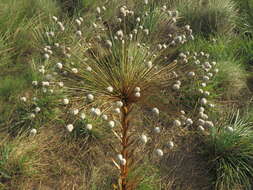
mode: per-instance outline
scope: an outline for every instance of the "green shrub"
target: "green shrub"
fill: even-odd
[[[217,126],[211,130],[210,135],[203,137],[204,144],[202,148],[204,158],[207,158],[207,160],[210,164],[210,168],[214,175],[214,179],[215,189],[230,190],[235,189],[239,187],[245,189],[251,189],[251,186],[253,174],[253,143],[253,131],[252,129],[253,125],[245,119],[239,117],[239,112],[232,114]]]

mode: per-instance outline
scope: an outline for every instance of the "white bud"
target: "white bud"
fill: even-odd
[[[40,112],[42,110],[38,107],[36,107],[35,110],[36,113]]]
[[[188,125],[192,125],[193,123],[192,119],[188,118],[187,120],[186,118],[186,124]]]
[[[198,128],[198,130],[203,131],[205,131],[204,127],[201,125],[199,125]]]
[[[74,128],[75,127],[71,124],[68,124],[66,127],[66,129],[70,132],[72,132]]]
[[[79,111],[78,109],[74,109],[70,112],[74,115],[76,115],[80,112]]]
[[[123,159],[123,155],[122,154],[118,154],[117,157],[117,158],[119,161]]]
[[[136,22],[140,22],[141,21],[140,17],[137,17],[136,20]]]
[[[108,93],[109,92],[113,92],[113,88],[114,87],[110,86],[108,87],[107,88]]]
[[[58,20],[58,18],[56,16],[52,16],[52,18],[56,23]]]
[[[155,108],[152,109],[152,112],[157,115],[159,115],[159,109],[155,107]]]
[[[107,119],[108,121],[108,116],[104,114],[102,115],[102,119],[106,121]]]
[[[120,160],[120,164],[122,165],[125,165],[126,163],[126,158],[125,160],[124,158]]]
[[[199,112],[204,112],[205,110],[205,108],[204,107],[200,107],[199,110]]]
[[[82,32],[79,30],[75,33],[79,36],[82,36]]]
[[[189,72],[188,75],[190,77],[194,77],[195,75],[195,73],[193,72]]]
[[[204,105],[207,104],[207,100],[205,98],[201,98],[200,103]]]
[[[81,113],[80,116],[80,118],[84,120],[86,117],[85,113]]]
[[[171,141],[169,141],[168,145],[170,149],[174,148],[174,143]]]
[[[21,97],[20,100],[24,102],[28,101],[27,100],[27,98],[25,97]]]
[[[110,128],[114,128],[115,126],[115,122],[111,120],[111,121],[108,122],[108,124]]]
[[[214,127],[214,125],[212,121],[205,121],[205,125],[206,127],[210,127],[210,128]]]
[[[86,127],[87,130],[92,130],[92,124],[87,124]]]
[[[161,157],[165,154],[163,152],[161,149],[156,149],[156,154]]]
[[[232,133],[233,131],[234,133],[234,129],[231,127],[227,127],[227,130]]]
[[[59,69],[62,69],[63,67],[62,63],[58,63],[56,64]]]
[[[62,86],[63,88],[64,84],[63,82],[59,82],[58,84],[61,88]]]
[[[205,96],[209,96],[210,94],[210,92],[206,91],[204,93]]]
[[[91,72],[92,70],[92,68],[88,66],[86,69],[87,71]]]
[[[155,127],[154,130],[154,132],[158,134],[158,133],[162,132],[161,131],[159,127]]]
[[[151,69],[153,64],[152,63],[150,60],[148,63],[147,61],[147,66],[150,70]]]
[[[32,81],[32,85],[37,86],[38,85],[38,81]]]
[[[135,87],[134,91],[136,92],[140,92],[141,91],[140,87]]]
[[[64,100],[63,98],[63,102],[65,105],[69,104],[69,99],[65,98]]]
[[[47,54],[44,54],[44,58],[47,59],[51,58],[50,57],[49,54],[45,53]]]
[[[49,86],[49,82],[47,81],[43,81],[42,84],[42,86]]]
[[[147,143],[148,139],[146,135],[142,134],[140,138],[142,143],[145,143],[143,144]]]
[[[100,7],[97,7],[96,10],[99,15],[101,12],[101,11]]]
[[[202,88],[203,87],[206,87],[206,83],[201,83]]]
[[[112,46],[112,42],[110,40],[106,40],[106,44],[111,48]]]
[[[33,113],[31,113],[30,116],[30,118],[35,118],[35,114]]]
[[[174,84],[172,87],[173,90],[179,90],[180,89],[180,85],[178,84]]]
[[[174,126],[179,127],[181,126],[181,122],[178,120],[174,120],[173,123]]]
[[[135,97],[139,98],[141,96],[140,92],[136,92],[135,95]]]
[[[93,101],[94,100],[94,96],[92,94],[88,94],[87,97],[87,98],[89,101]]]
[[[75,20],[75,21],[78,26],[82,25],[81,24],[81,21],[78,19]]]
[[[30,134],[31,136],[35,136],[37,133],[37,131],[34,127],[32,130],[31,128]]]
[[[117,101],[116,104],[116,106],[121,107],[123,106],[123,102],[121,101]]]
[[[121,112],[120,108],[116,108],[114,109],[115,113],[120,114]]]
[[[72,70],[72,72],[76,74],[77,72],[78,74],[78,70],[75,68],[70,69]]]

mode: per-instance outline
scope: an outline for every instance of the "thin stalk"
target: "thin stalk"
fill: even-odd
[[[122,126],[122,134],[121,141],[122,139],[121,150],[122,157],[126,159],[126,163],[125,165],[121,165],[120,178],[121,184],[121,190],[127,190],[128,186],[128,182],[127,178],[129,173],[129,160],[128,145],[129,138],[130,136],[128,135],[129,129],[129,119],[130,107],[129,105],[125,105],[124,107],[123,105],[122,112],[121,124]]]

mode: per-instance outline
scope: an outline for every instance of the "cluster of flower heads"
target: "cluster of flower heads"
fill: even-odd
[[[123,28],[113,32],[108,35],[109,30],[103,23],[103,12],[107,10],[105,6],[96,8],[97,20],[91,24],[94,31],[94,37],[90,39],[85,38],[83,29],[84,21],[82,17],[75,19],[74,33],[76,46],[72,48],[64,42],[57,41],[57,36],[66,31],[64,24],[55,16],[52,17],[53,22],[58,26],[57,30],[46,32],[46,36],[50,39],[50,44],[46,44],[42,49],[44,60],[43,64],[37,70],[40,74],[40,80],[34,81],[32,83],[36,91],[40,91],[43,95],[54,94],[61,95],[56,104],[61,107],[62,114],[68,114],[63,116],[66,122],[66,130],[71,133],[75,130],[77,122],[83,121],[86,130],[90,131],[94,129],[93,121],[98,120],[103,121],[101,127],[109,128],[117,138],[121,137],[121,125],[120,121],[122,112],[122,107],[129,103],[137,103],[144,97],[148,95],[152,85],[163,85],[167,86],[171,84],[163,81],[165,72],[177,80],[172,84],[172,90],[177,92],[180,91],[183,83],[180,79],[183,73],[178,73],[173,70],[175,64],[187,64],[193,61],[195,67],[202,69],[203,76],[198,91],[201,95],[199,113],[199,117],[196,122],[200,130],[205,131],[204,127],[212,127],[215,125],[208,120],[208,116],[205,112],[205,106],[214,107],[206,98],[211,94],[205,89],[211,79],[219,70],[214,68],[216,62],[203,62],[203,58],[207,58],[210,56],[202,52],[191,55],[189,52],[179,54],[179,59],[168,65],[169,59],[166,53],[167,49],[175,48],[180,45],[194,39],[191,28],[188,24],[175,34],[168,34],[168,40],[162,43],[156,43],[152,46],[145,45],[145,37],[151,35],[151,31],[143,26],[145,18],[149,13],[145,12],[143,16],[136,17],[134,12],[125,6],[119,7],[119,13],[117,20],[120,27],[125,17],[133,17],[135,21],[135,27],[129,31]],[[183,125],[190,126],[195,123],[194,119],[187,117],[185,112],[181,110],[179,119],[174,120],[173,124],[178,127]],[[178,15],[178,11],[169,11],[165,5],[160,9],[168,15],[168,23],[176,23]],[[193,80],[200,77],[196,71],[191,71],[187,73],[186,77]],[[139,136],[139,140],[144,144],[148,143],[149,137],[144,133]],[[117,159],[121,165],[126,165],[126,159],[119,153]],[[33,113],[31,113],[31,118],[36,118],[36,114],[41,111],[37,106]],[[154,126],[153,132],[157,134],[161,133],[161,127]],[[159,108],[153,108],[152,113],[158,117],[160,113]],[[155,151],[158,156],[163,156],[163,150],[158,147]],[[170,148],[174,148],[174,143],[170,140],[168,144]],[[37,133],[37,129],[32,129],[30,134],[34,135]],[[21,100],[26,102],[26,97],[22,97]],[[76,50],[82,51],[76,54]],[[148,5],[148,0],[144,2]]]
[[[197,52],[190,53],[189,51],[185,53],[179,53],[179,59],[174,62],[180,62],[189,65],[191,70],[186,73],[185,77],[184,81],[179,80],[180,73],[173,72],[174,76],[178,79],[172,84],[172,90],[177,92],[181,90],[181,86],[183,82],[188,83],[186,84],[191,84],[193,91],[190,92],[198,95],[197,105],[199,105],[197,112],[199,112],[195,115],[191,113],[193,118],[187,117],[185,111],[181,110],[179,118],[174,120],[173,125],[177,127],[184,126],[196,126],[200,131],[204,131],[207,129],[214,127],[214,123],[210,119],[208,115],[210,110],[216,106],[212,103],[212,99],[208,100],[211,94],[208,90],[208,85],[212,83],[213,77],[220,71],[216,67],[216,62],[208,62],[209,54],[202,52],[197,53]],[[195,84],[195,89],[194,87]]]

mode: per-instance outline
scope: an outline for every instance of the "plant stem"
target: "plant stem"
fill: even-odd
[[[129,157],[127,147],[128,149],[128,144],[129,138],[128,134],[129,126],[129,120],[128,118],[130,110],[129,111],[130,106],[126,106],[128,105],[124,106],[123,105],[122,112],[121,124],[122,126],[122,138],[121,136],[122,142],[121,147],[122,147],[121,151],[122,157],[126,159],[126,163],[125,165],[121,165],[120,179],[121,183],[121,190],[127,190],[128,181],[127,180],[128,175],[129,171],[129,165],[128,161]]]

